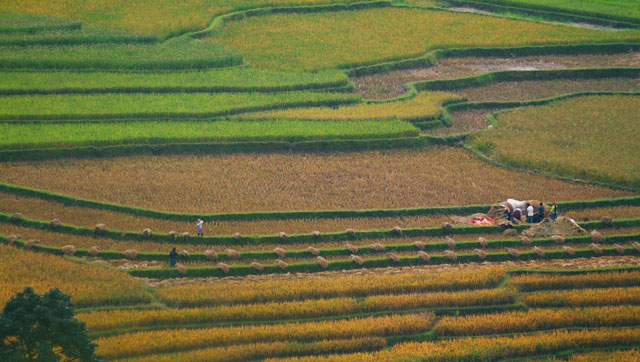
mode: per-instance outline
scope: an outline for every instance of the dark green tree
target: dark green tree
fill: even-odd
[[[0,316],[0,360],[9,362],[26,361],[53,362],[69,362],[73,361],[92,362],[103,361],[94,352],[96,345],[91,342],[87,333],[85,324],[74,318],[74,307],[69,297],[54,287],[43,296],[35,293],[31,287],[27,287],[24,291],[11,298],[5,306],[3,312]]]

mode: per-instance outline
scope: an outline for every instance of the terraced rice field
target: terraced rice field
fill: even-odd
[[[0,166],[0,181],[72,195],[78,197],[162,210],[201,213],[284,210],[393,208],[491,203],[509,197],[524,199],[561,200],[619,197],[634,194],[630,192],[561,181],[539,176],[527,176],[527,182],[522,182],[523,174],[494,166],[459,148],[438,147],[429,149],[417,150],[374,151],[353,153],[253,154],[238,154],[218,156],[146,156],[92,160],[67,160],[27,163],[5,163]],[[181,177],[165,178],[165,174],[175,174]],[[529,184],[537,184],[536,190],[530,189]]]

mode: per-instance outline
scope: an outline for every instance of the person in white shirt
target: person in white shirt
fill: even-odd
[[[528,203],[527,204],[526,203],[527,207],[526,209],[527,211],[527,215],[526,222],[529,223],[533,223],[534,214],[534,210],[533,206]]]
[[[199,218],[197,224],[197,235],[202,237],[203,235],[203,219]]]

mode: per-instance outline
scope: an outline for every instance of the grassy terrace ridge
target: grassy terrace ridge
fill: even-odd
[[[117,43],[151,43],[157,40],[152,37],[136,35],[127,32],[83,26],[81,29],[54,29],[45,31],[31,32],[4,32],[0,31],[0,46],[46,46],[44,45],[58,46],[82,44]]]
[[[362,101],[359,96],[348,94],[304,91],[303,92],[243,93],[174,93],[152,94],[139,93],[125,94],[97,94],[79,95],[71,94],[3,96],[0,97],[0,119],[28,121],[35,120],[85,120],[141,118],[207,118],[243,112],[299,106],[322,105],[334,105],[354,103]]]
[[[218,69],[151,72],[122,71],[118,72],[94,71],[0,71],[0,94],[8,95],[23,94],[72,93],[155,92],[265,92],[320,89],[347,86],[349,82],[345,74],[336,70],[331,70],[313,73],[260,70],[245,67],[219,68]]]
[[[32,33],[41,31],[64,30],[72,30],[81,28],[81,23],[77,21],[64,19],[57,17],[46,16],[10,10],[0,9],[0,34],[15,33]]]
[[[640,131],[636,116],[640,111],[637,95],[598,95],[571,98],[552,102],[546,105],[532,106],[497,113],[495,117],[496,129],[475,134],[466,141],[472,147],[496,160],[513,166],[560,174],[573,177],[591,179],[614,184],[636,188],[640,187],[640,180],[637,176],[640,172],[639,161],[635,155],[636,140],[640,137]],[[527,140],[536,139],[538,145],[546,149],[544,153],[526,151],[524,146]],[[522,140],[519,147],[512,147],[515,140]],[[607,144],[606,150],[601,150],[593,147]],[[508,143],[510,147],[502,149]]]
[[[130,69],[143,69],[147,70],[170,69],[198,69],[234,66],[243,64],[242,57],[218,45],[197,40],[176,39],[162,43],[140,44],[112,43],[81,45],[57,46],[48,45],[23,47],[19,46],[0,46],[0,69]]]
[[[486,47],[503,47],[529,45],[622,42],[637,42],[640,38],[640,31],[633,30],[609,32],[571,27],[560,25],[452,12],[443,10],[393,7],[387,8],[342,12],[306,14],[275,14],[229,22],[216,34],[204,39],[236,50],[245,55],[245,60],[257,68],[301,70],[313,70],[340,67],[350,67],[418,56],[428,51],[443,48]],[[366,28],[374,29],[374,33],[364,33],[358,30]],[[324,54],[320,58],[314,54]],[[428,31],[424,25],[429,24]]]
[[[556,12],[560,15],[564,13],[617,21],[631,22],[636,24],[640,24],[640,10],[637,3],[633,0],[611,0],[607,1],[593,0],[582,0],[578,2],[569,0],[469,0],[453,0],[452,3],[459,4],[477,5],[481,6],[486,4],[512,7],[516,8]]]
[[[0,133],[4,133],[6,137],[0,143],[0,149],[14,150],[25,149],[57,148],[87,146],[101,146],[127,144],[191,143],[210,142],[253,142],[276,141],[292,142],[309,140],[364,139],[377,139],[415,137],[419,136],[419,130],[410,123],[392,120],[382,121],[325,121],[321,122],[311,121],[280,120],[262,121],[245,121],[241,122],[220,120],[216,121],[170,121],[83,123],[30,123],[16,124],[0,123]]]
[[[258,120],[279,119],[324,121],[329,120],[381,120],[396,119],[417,122],[435,120],[441,116],[443,105],[462,101],[462,98],[452,93],[438,92],[421,92],[410,98],[401,98],[393,102],[372,102],[361,104],[338,107],[319,107],[299,108],[288,110],[279,110],[251,113],[233,117],[240,119],[254,119]]]

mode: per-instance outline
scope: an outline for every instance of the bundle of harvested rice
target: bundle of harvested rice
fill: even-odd
[[[394,234],[401,236],[403,232],[401,227],[399,226],[394,226],[393,229]]]
[[[189,253],[186,249],[183,249],[180,254],[184,257],[189,257],[190,254]]]
[[[177,236],[177,233],[174,231],[170,231],[168,234],[170,240],[172,241],[176,240]]]
[[[309,253],[315,256],[317,256],[321,254],[320,250],[316,248],[312,247],[308,247],[307,250]]]
[[[128,249],[130,250],[125,250],[122,254],[127,258],[132,260],[137,258],[138,253],[137,251],[133,249]]]
[[[60,226],[61,225],[61,221],[58,219],[54,219],[50,221],[49,226],[50,228],[54,229]]]
[[[35,245],[40,243],[39,240],[35,239],[31,239],[31,240],[26,241],[24,245],[26,249],[30,249]]]
[[[413,245],[417,247],[416,248],[420,250],[424,250],[425,248],[425,243],[422,241],[417,240],[419,241],[414,241]]]
[[[397,254],[393,253],[388,253],[384,254],[394,262],[399,262],[400,260]]]
[[[316,259],[317,263],[323,268],[325,269],[328,268],[328,261],[324,258],[320,256],[319,255]]]
[[[278,236],[281,239],[286,240],[288,239],[288,235],[284,232],[280,232],[279,231]]]
[[[531,241],[527,236],[521,235],[520,238],[521,243],[526,246],[527,246],[531,245]]]
[[[351,253],[356,254],[358,253],[359,248],[356,246],[348,243],[344,245]]]
[[[24,217],[23,214],[19,213],[15,213],[10,216],[10,221],[16,221],[22,219]]]
[[[230,259],[239,259],[241,256],[241,254],[237,251],[233,249],[225,249],[226,256]]]
[[[355,237],[355,230],[350,228],[348,229],[345,230],[345,231],[349,236],[354,237]]]
[[[89,255],[94,256],[92,257],[97,257],[99,255],[100,251],[99,247],[97,246],[92,246],[88,251]]]
[[[359,256],[351,254],[350,259],[356,263],[356,264],[361,265],[364,263],[364,260]]]
[[[315,231],[312,232],[312,234],[315,238],[320,239],[322,235],[320,231],[315,230]]]
[[[189,232],[183,232],[182,234],[182,238],[185,242],[186,241],[188,240],[190,236]]]
[[[488,244],[487,240],[483,237],[478,237],[478,242],[482,248],[486,248],[488,245]]]
[[[94,228],[94,233],[99,234],[97,233],[101,233],[105,231],[106,231],[106,225],[101,223],[97,224],[96,224]]]
[[[601,220],[605,226],[611,226],[613,223],[613,218],[612,218],[608,216],[603,216],[601,219]]]
[[[563,246],[563,249],[567,254],[572,256],[576,254],[575,253],[574,249],[568,246]]]
[[[278,255],[279,258],[284,258],[286,255],[286,251],[283,249],[279,247],[277,247],[273,249],[274,253]]]
[[[594,243],[592,243],[591,242],[590,247],[594,252],[594,253],[598,255],[602,255],[603,254],[602,250],[600,246]]]
[[[232,236],[235,240],[239,240],[243,237],[242,236],[239,232],[235,232],[237,233],[232,234]]]
[[[285,262],[279,259],[276,259],[275,264],[283,270],[287,268],[288,266],[289,265]]]
[[[520,256],[520,252],[518,250],[511,248],[506,248],[506,250],[511,256],[516,258]]]
[[[383,244],[379,243],[375,243],[370,245],[370,248],[375,251],[383,251],[385,250],[385,246]]]
[[[418,254],[418,255],[423,261],[428,262],[430,261],[430,255],[427,253],[423,251],[419,251]]]
[[[561,244],[565,242],[565,238],[561,235],[552,235],[552,237],[551,237],[555,244]]]
[[[617,244],[613,244],[613,245],[616,250],[616,251],[619,255],[623,255],[625,251],[624,249],[625,248],[620,245],[616,243]]]
[[[187,267],[184,265],[180,263],[177,263],[175,267],[178,272],[182,275],[185,275],[187,272]]]
[[[76,249],[74,245],[64,245],[61,250],[66,255],[71,255],[71,256],[75,254]]]
[[[636,242],[633,242],[632,245],[637,251],[640,251],[640,243]]]
[[[445,242],[448,248],[453,250],[454,249],[456,248],[456,243],[451,237],[447,236],[445,238]]]
[[[152,230],[149,228],[145,228],[142,232],[142,236],[145,237],[150,237],[152,234]]]
[[[209,260],[214,261],[218,260],[218,253],[213,250],[205,250],[204,253],[205,258]]]
[[[448,233],[452,231],[452,227],[453,228],[451,224],[447,222],[443,222],[441,225],[442,229],[446,232]]]
[[[516,229],[510,228],[506,228],[502,233],[503,236],[508,237],[514,237],[518,235],[518,233]]]
[[[591,231],[591,238],[594,243],[599,243],[603,241],[603,237],[601,233],[596,230],[592,230],[594,231]]]
[[[474,253],[478,256],[479,259],[485,259],[487,255],[485,251],[480,249],[474,249]]]
[[[15,241],[19,239],[20,237],[16,234],[12,234],[8,236],[7,236],[6,240],[9,245],[13,245]]]
[[[224,271],[222,272],[229,273],[230,269],[229,265],[221,262],[217,264],[220,269]]]
[[[445,250],[444,253],[445,256],[452,261],[455,261],[457,258],[456,254],[452,251],[448,250]]]
[[[252,262],[251,265],[255,270],[259,271],[263,271],[264,269],[264,268],[261,263],[256,262]]]
[[[534,245],[533,250],[538,256],[543,257],[545,255],[545,251],[542,249],[536,246],[535,247]]]

